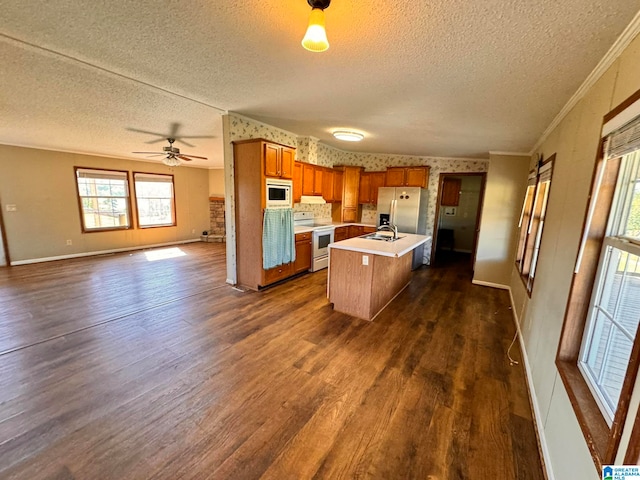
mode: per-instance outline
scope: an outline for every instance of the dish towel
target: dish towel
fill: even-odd
[[[293,214],[293,208],[268,208],[264,210],[262,243],[263,247],[263,269],[266,270],[284,264],[295,261],[295,240]]]

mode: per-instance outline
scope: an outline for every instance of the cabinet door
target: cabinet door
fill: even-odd
[[[364,226],[349,225],[351,226],[348,226],[348,237],[351,238],[363,235],[364,230]]]
[[[279,177],[279,168],[280,146],[269,144],[264,144],[264,175],[271,177]]]
[[[295,154],[295,150],[285,147],[281,147],[281,155],[280,160],[279,173],[282,178],[291,179],[293,175],[293,170]]]
[[[371,173],[362,173],[360,177],[359,196],[359,204],[366,204],[371,203]]]
[[[312,243],[310,239],[305,239],[307,240],[296,241],[295,247],[296,249],[296,258],[294,266],[295,273],[299,273],[310,270],[311,266],[311,261]]]
[[[386,186],[393,187],[404,186],[405,180],[405,168],[401,167],[389,167],[386,172]]]
[[[333,169],[327,168],[323,170],[322,181],[322,196],[326,202],[331,203],[335,201],[334,192],[334,174]]]
[[[322,182],[323,174],[323,168],[315,166],[314,171],[314,181],[313,194],[316,195],[322,195],[322,190],[323,180]]]
[[[461,179],[449,178],[445,178],[443,181],[442,194],[441,205],[446,206],[458,206],[459,202],[461,183]]]
[[[343,202],[343,191],[344,175],[342,171],[334,171],[333,175],[334,177],[334,189],[333,194],[335,202]]]
[[[302,163],[302,195],[314,195],[314,190],[315,170],[313,165],[305,163]]]
[[[424,167],[406,167],[405,182],[405,186],[412,187],[419,187],[424,188],[427,186],[428,176],[428,169]]]
[[[361,167],[344,167],[343,196],[343,208],[358,208],[358,199]]]
[[[386,174],[385,172],[371,172],[371,203],[377,206],[378,189],[385,186]]]
[[[295,162],[293,168],[293,199],[294,203],[299,203],[301,199],[302,191],[302,164],[299,162]]]
[[[363,229],[363,234],[367,234],[374,233],[377,231],[376,227],[370,226],[372,227],[364,226]]]
[[[338,227],[335,229],[334,236],[334,241],[336,242],[341,241],[346,239],[348,234],[348,227]]]
[[[284,279],[294,274],[294,263],[286,263],[288,264],[281,265],[268,270],[263,270],[263,285],[268,285]]]
[[[344,208],[343,206],[342,211],[342,221],[345,222],[355,222],[358,220],[357,217],[357,207],[350,207]]]

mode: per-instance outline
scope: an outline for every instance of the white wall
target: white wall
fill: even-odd
[[[3,211],[3,216],[11,262],[21,263],[54,258],[172,243],[199,239],[199,232],[209,229],[208,182],[208,173],[206,169],[187,167],[167,167],[161,163],[136,161],[0,145],[0,188],[3,205],[9,204],[16,205],[16,211]],[[176,213],[176,226],[142,229],[136,228],[112,231],[82,233],[81,223],[74,170],[74,166],[154,173],[172,174],[174,178]]]
[[[463,176],[459,177],[449,177],[461,180],[459,204],[455,209],[455,215],[445,215],[447,207],[440,206],[438,228],[450,229],[454,231],[455,251],[471,253],[475,236],[477,214],[481,192],[482,180],[481,176]]]
[[[491,154],[487,176],[485,194],[480,224],[480,229],[474,273],[474,283],[508,288],[517,239],[517,226],[521,210],[523,196],[525,191],[530,158],[522,156]]]
[[[529,300],[515,268],[511,271],[509,284],[514,300],[514,307],[523,336],[522,341],[530,368],[534,402],[539,410],[544,444],[548,446],[550,464],[556,479],[577,478],[588,480],[595,480],[601,477],[596,470],[566,391],[554,364],[587,204],[591,179],[596,158],[603,116],[640,88],[640,39],[636,37],[632,42],[549,134],[535,154],[542,153],[545,158],[556,153],[550,196],[533,291]],[[637,412],[640,384],[637,381],[618,456],[620,462],[628,442],[630,424]]]
[[[224,197],[225,193],[225,178],[224,169],[208,169],[209,187],[209,196],[220,197]]]

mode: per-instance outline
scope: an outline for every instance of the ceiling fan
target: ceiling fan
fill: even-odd
[[[186,161],[190,161],[194,159],[200,159],[207,160],[207,157],[193,155],[180,153],[180,149],[172,146],[176,139],[172,138],[166,138],[170,145],[163,147],[163,152],[131,152],[135,154],[145,154],[151,156],[160,156],[164,155],[163,163],[169,166],[178,166],[181,164],[181,160]]]

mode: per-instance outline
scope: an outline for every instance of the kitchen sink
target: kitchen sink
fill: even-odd
[[[373,240],[382,241],[392,242],[400,239],[405,237],[398,236],[395,240],[392,235],[386,235],[378,233],[372,233],[360,237],[360,238]]]

